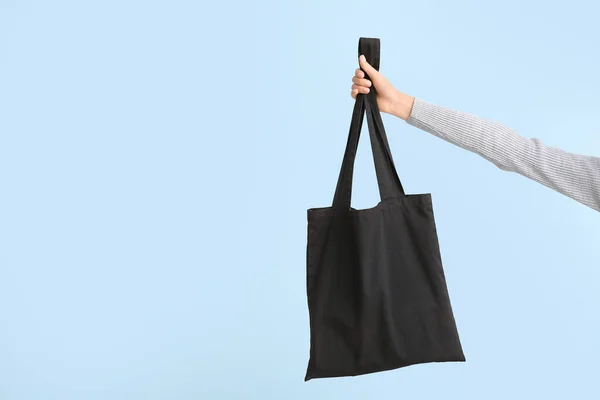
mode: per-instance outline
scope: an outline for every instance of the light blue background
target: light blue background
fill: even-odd
[[[468,360],[465,364],[422,365],[363,377],[302,382],[310,349],[305,288],[306,208],[330,205],[346,140],[353,102],[349,94],[359,36],[382,38],[382,72],[403,91],[426,100],[502,122],[524,134],[569,151],[600,155],[600,58],[597,2],[441,0],[397,1],[83,1],[0,0],[0,400],[137,399],[503,399],[597,399],[600,325],[600,214],[527,179],[501,171],[483,159],[386,115],[384,119],[399,173],[409,193],[432,192],[443,259],[458,326]],[[367,140],[361,143],[356,168],[354,207],[370,207],[379,200]]]

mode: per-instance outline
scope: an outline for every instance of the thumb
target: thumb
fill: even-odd
[[[367,62],[366,57],[362,54],[359,58],[359,63],[362,70],[372,79],[377,79],[379,72]]]

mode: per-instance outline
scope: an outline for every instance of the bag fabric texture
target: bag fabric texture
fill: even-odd
[[[358,94],[354,107],[347,144],[332,206],[308,209],[307,268],[307,295],[310,320],[310,355],[305,379],[353,376],[390,370],[417,364],[437,362],[461,362],[465,360],[450,300],[442,264],[432,205],[431,194],[405,194],[394,164],[376,99],[376,90],[372,86],[370,94]],[[350,206],[354,163],[365,112],[381,200],[375,207],[359,210]],[[380,70],[380,40],[375,38],[359,38],[359,51],[375,69]]]

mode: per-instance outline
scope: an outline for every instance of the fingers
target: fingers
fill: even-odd
[[[351,93],[352,98],[356,99],[357,94],[361,93],[362,94],[368,94],[372,85],[371,81],[365,78],[364,72],[360,69],[356,69],[355,75],[352,79],[353,83]]]
[[[365,74],[363,70],[367,72],[371,77],[376,76],[377,71],[370,65],[368,63],[362,54],[360,57],[360,64],[361,68],[356,69],[354,77],[352,78],[353,86],[352,84],[351,94],[352,98],[356,99],[356,97],[359,93],[362,94],[368,94],[372,85],[371,81],[365,78]]]
[[[365,71],[371,78],[373,78],[378,75],[378,71],[373,68],[366,60],[365,56],[361,55],[359,58],[359,62],[361,69]]]
[[[352,82],[358,86],[371,87],[372,85],[371,81],[370,81],[367,79],[362,79],[355,76],[355,77],[352,78]]]
[[[356,98],[357,94],[368,94],[370,91],[370,89],[366,87],[353,84],[351,90],[351,96],[354,98]]]

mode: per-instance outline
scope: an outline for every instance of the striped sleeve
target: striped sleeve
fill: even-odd
[[[540,183],[593,209],[600,211],[600,158],[570,153],[557,148],[545,146],[538,138],[526,139],[513,130],[497,122],[432,104],[423,100],[415,99],[411,114],[407,121],[411,125],[483,157],[503,170],[515,172]]]

